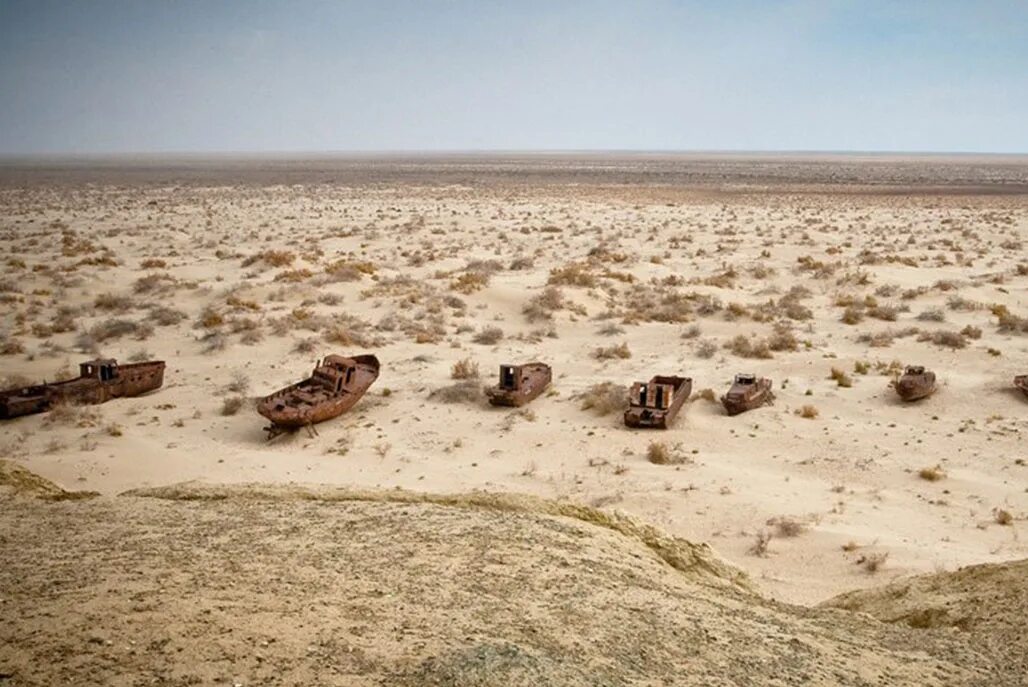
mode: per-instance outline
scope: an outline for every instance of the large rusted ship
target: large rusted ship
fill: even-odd
[[[901,376],[893,383],[897,394],[905,401],[912,401],[921,399],[931,395],[935,392],[937,387],[935,373],[922,366],[907,366]]]
[[[671,424],[692,390],[692,378],[659,375],[653,377],[648,383],[636,382],[631,388],[629,400],[629,408],[625,410],[624,421],[627,426],[638,428],[666,428]]]
[[[487,388],[486,394],[490,403],[494,405],[520,407],[530,402],[536,398],[548,388],[552,379],[552,371],[549,365],[538,362],[532,362],[519,365],[513,365],[505,364],[500,366],[498,386]]]
[[[0,418],[9,418],[46,411],[58,403],[83,404],[100,404],[114,398],[138,396],[161,387],[166,366],[164,361],[149,361],[119,365],[115,359],[98,359],[80,363],[80,377],[65,381],[48,383],[0,391]]]
[[[758,377],[752,374],[737,374],[728,392],[721,397],[721,401],[728,415],[732,416],[772,403],[774,399],[772,388],[772,380],[768,378]]]
[[[375,355],[360,355],[352,357],[329,355],[317,363],[310,377],[273,393],[259,400],[257,406],[258,412],[270,421],[271,425],[266,428],[270,438],[286,431],[308,426],[313,433],[313,425],[337,417],[354,406],[378,377],[380,365]]]

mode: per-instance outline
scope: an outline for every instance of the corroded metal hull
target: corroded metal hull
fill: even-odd
[[[630,393],[630,405],[624,414],[624,423],[631,428],[646,428],[665,429],[672,424],[676,416],[691,393],[693,379],[679,376],[655,376],[646,384],[638,383],[634,384]]]
[[[721,402],[729,417],[773,403],[774,399],[772,388],[772,380],[768,378],[755,379],[751,382],[741,381],[737,378],[726,395],[721,397]]]
[[[0,419],[6,419],[50,410],[54,405],[65,403],[74,404],[100,404],[115,398],[137,396],[162,387],[166,364],[162,361],[151,361],[118,365],[113,361],[104,361],[103,365],[106,369],[102,379],[94,369],[100,367],[99,362],[82,363],[80,377],[68,381],[49,383],[0,391]]]
[[[326,357],[324,364],[319,364],[312,375],[302,381],[279,390],[259,400],[257,404],[257,412],[271,422],[273,427],[284,429],[294,429],[319,423],[337,417],[352,408],[360,399],[378,376],[380,367],[378,359],[373,355],[361,355],[348,358],[334,355]]]
[[[516,366],[508,365],[501,366],[499,384],[486,390],[487,398],[492,405],[501,406],[520,407],[526,405],[544,392],[552,382],[552,369],[548,364],[533,362]]]

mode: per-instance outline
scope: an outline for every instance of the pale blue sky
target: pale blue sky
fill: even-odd
[[[63,153],[192,151],[331,151],[514,149],[803,150],[1028,152],[1028,0],[936,1],[785,0],[779,1],[430,1],[94,0],[0,0],[0,153]]]

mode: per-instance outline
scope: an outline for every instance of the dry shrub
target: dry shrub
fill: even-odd
[[[857,559],[856,563],[864,568],[864,570],[870,574],[877,573],[884,565],[888,558],[888,553],[884,552],[877,552],[862,555]]]
[[[224,399],[221,409],[221,415],[226,416],[234,416],[243,407],[246,402],[245,398],[241,396],[233,396]]]
[[[968,344],[968,339],[960,332],[939,330],[931,333],[925,332],[918,337],[918,341],[929,341],[937,346],[958,349],[965,348]]]
[[[592,352],[592,356],[598,360],[619,359],[627,359],[632,356],[626,341],[620,344],[607,347],[598,347]]]
[[[124,431],[122,427],[116,423],[112,423],[106,426],[105,431],[109,436],[118,437],[123,435]]]
[[[999,508],[995,508],[993,511],[993,516],[996,523],[1005,526],[1009,526],[1013,524],[1013,516],[1009,511]]]
[[[696,393],[696,398],[702,399],[711,403],[717,403],[718,401],[716,393],[712,388],[704,388]]]
[[[679,464],[687,463],[688,458],[682,449],[682,445],[678,443],[669,446],[666,442],[654,441],[648,445],[647,452],[647,458],[651,463],[660,465]]]
[[[544,290],[527,302],[523,308],[523,313],[529,322],[552,319],[552,313],[567,306],[563,293],[557,286],[547,286]]]
[[[476,292],[486,287],[490,281],[490,277],[488,273],[475,271],[469,271],[462,274],[449,285],[451,289],[460,293],[469,294]]]
[[[771,351],[781,352],[786,351],[796,351],[799,347],[800,343],[793,333],[790,327],[784,323],[777,323],[774,327],[771,335],[767,338],[766,342],[768,347]]]
[[[942,322],[946,319],[944,310],[938,308],[931,308],[923,311],[917,315],[917,319],[921,321]]]
[[[479,331],[472,339],[474,343],[485,345],[494,345],[503,339],[504,333],[501,328],[494,326],[488,326]]]
[[[832,366],[829,378],[835,381],[839,387],[847,388],[852,387],[852,379],[842,370]]]
[[[133,300],[126,296],[109,293],[105,293],[97,296],[94,300],[93,306],[100,310],[120,312],[125,312],[134,308],[135,304]]]
[[[150,310],[147,316],[148,321],[152,322],[159,326],[172,326],[177,324],[187,317],[186,313],[176,309],[164,306],[153,306]]]
[[[756,556],[765,557],[768,552],[768,547],[772,537],[771,533],[766,530],[762,530],[757,533],[754,542],[749,549],[749,553]]]
[[[298,283],[305,281],[313,276],[313,274],[309,269],[303,268],[297,269],[285,270],[277,274],[274,279],[275,282]]]
[[[851,305],[845,309],[840,319],[844,324],[854,325],[860,323],[864,318],[863,309]]]
[[[584,410],[590,410],[597,415],[604,416],[614,412],[619,412],[624,410],[628,404],[628,389],[623,385],[608,381],[593,385],[580,395],[581,403],[580,407]]]
[[[597,277],[590,271],[590,265],[585,262],[572,262],[551,270],[548,279],[548,284],[559,286],[574,286],[591,288],[596,286],[598,282]]]
[[[294,261],[296,256],[291,252],[283,250],[270,250],[270,249],[250,256],[243,260],[242,266],[247,267],[259,262],[271,267],[283,267],[289,265]]]
[[[760,339],[739,334],[725,344],[725,348],[730,350],[734,354],[740,357],[758,359],[769,359],[774,356],[769,346],[767,340]]]
[[[801,417],[807,419],[816,419],[819,415],[819,411],[814,405],[804,405],[794,412]]]
[[[454,384],[439,388],[432,391],[429,396],[430,399],[449,404],[456,403],[468,403],[472,404],[480,402],[483,397],[482,390],[478,381],[474,379],[465,379]]]
[[[146,324],[141,324],[132,320],[112,318],[95,324],[90,328],[86,334],[79,337],[81,348],[90,348],[91,346],[81,345],[88,343],[103,342],[131,335],[138,339],[144,339],[153,333],[153,328]]]
[[[454,363],[451,369],[451,378],[458,380],[477,379],[479,376],[479,368],[478,364],[469,358],[465,358]]]
[[[317,338],[313,337],[308,337],[303,339],[297,340],[293,347],[292,351],[296,353],[305,354],[311,354],[318,350],[320,344]]]
[[[787,538],[796,537],[806,531],[807,527],[805,524],[789,516],[777,516],[768,520],[766,524],[775,528],[775,532],[777,536]]]
[[[163,269],[167,267],[166,261],[156,258],[146,258],[140,264],[140,269]]]
[[[133,291],[138,294],[153,294],[167,291],[177,284],[177,280],[169,274],[165,273],[154,273],[139,278],[133,284]]]
[[[982,334],[982,330],[978,328],[971,325],[966,325],[960,332],[961,334],[969,339],[977,340],[981,338]]]
[[[891,305],[877,305],[866,310],[868,315],[876,319],[887,321],[894,321],[898,319],[899,308]]]
[[[713,357],[716,353],[718,349],[718,345],[715,341],[708,339],[703,339],[705,340],[698,341],[694,347],[694,354],[701,359],[708,359]]]
[[[24,345],[19,340],[12,338],[6,338],[0,341],[0,355],[17,355],[25,352]]]
[[[936,465],[937,466],[922,468],[918,473],[919,477],[924,480],[932,482],[939,481],[945,478],[946,474],[940,466]]]

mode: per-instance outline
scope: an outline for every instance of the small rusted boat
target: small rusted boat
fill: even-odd
[[[692,378],[660,375],[654,377],[647,383],[637,382],[632,385],[629,398],[629,408],[625,410],[624,421],[627,426],[639,428],[666,428],[671,424],[684,403],[692,392]]]
[[[114,398],[138,396],[161,387],[166,365],[164,361],[149,361],[119,365],[115,359],[98,359],[80,363],[80,376],[67,381],[48,383],[0,391],[0,418],[11,418],[28,414],[48,411],[56,404],[62,403],[81,404],[100,404]]]
[[[1016,388],[1020,390],[1028,397],[1028,375],[1019,375],[1014,377],[1013,383]]]
[[[538,362],[532,362],[519,365],[513,365],[505,364],[500,366],[498,386],[487,388],[486,394],[491,405],[520,407],[530,402],[536,398],[548,388],[552,380],[552,371],[549,365]]]
[[[273,393],[259,400],[257,404],[257,411],[271,422],[267,428],[269,439],[285,431],[306,427],[314,434],[313,425],[337,417],[354,406],[378,377],[380,365],[375,355],[360,355],[352,357],[330,355],[317,363],[310,377]]]
[[[774,399],[771,379],[749,374],[737,374],[728,392],[721,397],[721,401],[727,412],[731,416],[766,405],[770,405]]]
[[[936,378],[935,373],[928,370],[922,366],[907,366],[902,374],[894,383],[895,390],[904,401],[912,401],[924,398],[936,392]]]

